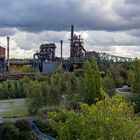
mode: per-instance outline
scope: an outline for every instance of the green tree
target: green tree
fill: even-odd
[[[127,83],[129,86],[132,86],[133,81],[134,73],[132,69],[131,68],[128,72]]]
[[[132,92],[135,93],[140,93],[140,87],[139,89],[140,85],[140,60],[136,58],[133,63],[134,75],[132,85]]]
[[[29,113],[33,114],[37,113],[40,108],[42,107],[43,103],[42,104],[43,98],[41,88],[41,84],[37,81],[30,81],[28,86],[27,97],[27,101],[29,112]]]
[[[86,104],[81,105],[81,109],[80,112],[76,112],[72,110],[70,111],[64,110],[60,110],[62,111],[55,113],[57,112],[50,113],[49,116],[51,119],[51,123],[52,127],[56,130],[58,135],[57,139],[62,140],[74,140],[78,139],[83,140],[138,140],[140,133],[139,128],[140,122],[138,117],[137,119],[133,113],[133,107],[131,106],[127,103],[125,101],[121,95],[117,95],[111,98],[110,98],[106,94],[104,100],[102,100],[91,106],[90,106]]]
[[[18,139],[19,137],[19,130],[17,128],[16,129],[12,123],[4,123],[0,128],[0,140],[20,140]]]
[[[115,89],[116,85],[113,75],[111,68],[109,68],[109,70],[107,74],[103,80],[103,85],[105,89],[105,90],[109,95],[111,98],[115,93]]]
[[[84,76],[83,80],[84,84],[84,102],[89,104],[90,105],[94,103],[98,100],[100,99],[101,95],[101,79],[100,75],[96,61],[96,60],[94,57],[91,61],[91,64],[90,62],[86,60],[84,64]]]
[[[140,112],[140,60],[136,58],[135,57],[132,68],[133,69],[133,73],[132,88],[132,93],[131,98],[132,102],[136,103],[135,104],[135,111],[136,113]]]

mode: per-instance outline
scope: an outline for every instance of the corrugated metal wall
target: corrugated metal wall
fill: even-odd
[[[52,73],[58,69],[58,68],[61,64],[61,62],[44,62],[43,65],[43,73],[49,73],[47,74]]]

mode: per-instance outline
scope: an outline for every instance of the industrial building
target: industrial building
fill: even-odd
[[[105,53],[101,53],[93,51],[86,51],[85,47],[84,49],[84,44],[83,39],[80,35],[76,35],[74,32],[74,25],[72,25],[71,28],[71,36],[69,40],[70,42],[70,57],[66,58],[68,59],[63,59],[63,43],[62,39],[60,42],[61,48],[61,57],[56,57],[55,54],[56,46],[54,43],[42,44],[40,47],[40,51],[34,54],[33,60],[32,63],[33,67],[39,68],[40,71],[44,73],[51,73],[55,71],[60,65],[65,69],[68,71],[72,71],[77,68],[82,68],[85,60],[86,59],[90,60],[93,56],[95,56],[97,60],[97,63],[101,64],[102,63],[108,66],[110,62],[111,63],[120,64],[124,63],[129,64],[131,63],[133,59],[132,58],[122,57],[112,55]]]
[[[63,57],[63,43],[62,39],[60,42],[61,46],[61,57],[56,57],[55,54],[56,45],[54,43],[42,44],[40,47],[40,51],[34,54],[33,63],[33,67],[35,67],[39,68],[40,71],[44,73],[51,73],[55,71],[60,65],[64,66],[62,67],[69,71],[73,71],[74,67],[82,67],[83,61],[84,57],[85,59],[86,50],[84,49],[83,42],[83,38],[82,40],[81,36],[76,36],[78,35],[74,34],[74,27],[72,24],[71,29],[71,38],[69,39],[70,41],[70,57],[64,60]]]
[[[1,73],[5,72],[6,68],[5,55],[5,48],[1,46],[0,47],[0,73]]]
[[[70,41],[70,55],[69,57],[64,59],[63,56],[63,43],[62,39],[60,42],[61,50],[61,57],[57,57],[55,54],[55,49],[56,51],[57,47],[54,43],[48,43],[40,45],[39,52],[37,52],[33,55],[33,59],[30,61],[22,62],[24,61],[9,61],[9,42],[10,38],[8,36],[7,39],[7,60],[5,56],[5,51],[6,49],[0,46],[0,73],[7,72],[9,72],[9,66],[12,65],[30,65],[34,67],[34,68],[38,68],[42,73],[48,73],[46,74],[52,73],[58,69],[58,67],[62,66],[65,70],[69,71],[73,71],[75,69],[82,68],[85,60],[87,59],[89,60],[94,56],[96,57],[98,65],[99,64],[103,64],[107,66],[111,63],[112,64],[130,64],[133,60],[132,58],[122,57],[117,56],[108,54],[103,52],[104,53],[100,52],[101,53],[94,51],[87,51],[84,47],[84,43],[83,39],[80,35],[76,35],[74,32],[74,25],[72,25],[71,28],[71,33],[69,41]]]

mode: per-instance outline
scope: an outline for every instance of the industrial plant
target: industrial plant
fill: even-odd
[[[133,59],[132,58],[122,57],[117,56],[108,54],[103,52],[104,53],[100,53],[95,51],[87,51],[84,46],[84,42],[82,37],[80,35],[76,35],[74,29],[74,25],[72,25],[71,28],[71,35],[69,40],[70,42],[70,56],[66,59],[63,58],[63,40],[60,41],[61,51],[61,57],[57,57],[55,54],[55,49],[56,51],[57,47],[54,43],[48,43],[40,45],[40,50],[34,54],[32,60],[30,61],[9,61],[9,45],[10,37],[7,37],[7,60],[5,54],[6,52],[4,47],[0,46],[0,73],[4,73],[9,71],[9,66],[12,65],[30,65],[35,68],[38,68],[40,72],[48,74],[52,73],[56,70],[57,70],[60,65],[67,71],[72,71],[75,69],[82,68],[83,66],[83,64],[86,59],[90,60],[93,56],[95,56],[97,60],[97,63],[102,63],[107,65],[112,63],[113,64],[121,64],[126,63],[124,64],[129,64],[131,63]]]

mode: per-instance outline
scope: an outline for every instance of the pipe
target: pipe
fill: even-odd
[[[60,41],[61,49],[61,61],[63,58],[63,40]]]
[[[9,73],[9,45],[10,37],[7,37],[7,70]]]

